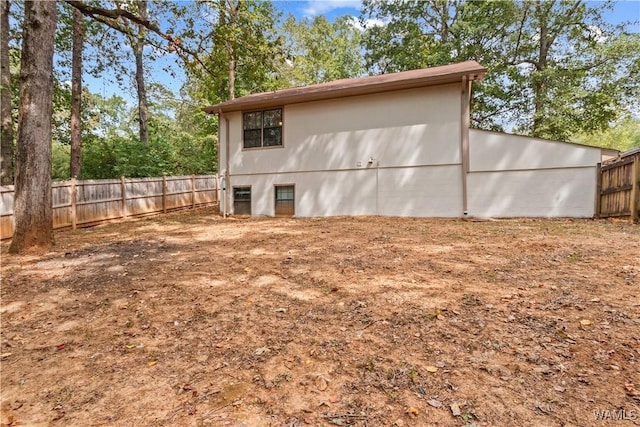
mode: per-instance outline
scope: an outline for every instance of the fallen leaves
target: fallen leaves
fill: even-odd
[[[320,375],[316,377],[315,382],[316,388],[321,391],[322,391],[326,390],[328,385],[327,380],[322,376]]]
[[[254,354],[259,355],[261,355],[265,353],[270,352],[270,349],[267,347],[258,347],[254,352]]]
[[[427,400],[427,403],[431,406],[437,408],[439,408],[443,406],[443,404],[438,400],[434,398]]]
[[[497,425],[496,412],[515,401],[520,405],[508,424],[519,427],[542,421],[549,407],[536,401],[551,402],[550,423],[606,405],[605,398],[618,407],[637,405],[640,386],[633,369],[640,350],[633,338],[640,321],[635,289],[609,275],[621,261],[631,264],[639,236],[636,229],[608,229],[591,221],[579,224],[591,230],[580,234],[552,221],[511,220],[468,227],[457,222],[373,219],[236,221],[231,229],[212,215],[194,224],[171,220],[172,230],[155,233],[155,219],[143,220],[144,231],[128,244],[112,244],[98,228],[85,232],[106,241],[90,248],[97,263],[87,259],[64,280],[35,277],[43,271],[53,271],[56,253],[50,255],[45,269],[35,269],[30,281],[4,269],[19,286],[3,289],[3,304],[24,301],[20,312],[3,312],[2,366],[7,379],[7,401],[25,400],[24,407],[14,415],[25,425],[35,425],[23,415],[46,397],[49,410],[56,402],[52,384],[69,383],[76,387],[74,398],[63,405],[67,413],[62,422],[86,425],[93,419],[106,420],[115,402],[121,424],[135,424],[145,414],[164,413],[175,425],[240,423],[269,418],[277,425],[460,425]],[[138,242],[148,243],[158,262],[142,256],[127,278],[110,274],[110,263],[140,253]],[[566,236],[594,261],[567,269],[548,259],[566,250]],[[376,234],[380,225],[395,241],[368,245],[359,238]],[[227,382],[247,380],[246,393],[226,388]],[[268,249],[270,256],[253,257],[246,248]],[[289,265],[279,263],[291,248],[295,253]],[[135,316],[145,298],[144,318]],[[166,237],[172,240],[170,248],[157,244]],[[336,230],[321,240],[316,233]],[[169,260],[167,251],[183,251]],[[433,251],[447,245],[447,254]],[[47,410],[45,423],[55,414]],[[94,404],[102,395],[105,405]],[[133,285],[142,289],[132,296]],[[527,237],[523,243],[511,236]],[[490,394],[499,387],[499,398]],[[73,341],[81,338],[85,348]]]
[[[405,412],[409,415],[414,416],[414,417],[419,415],[419,413],[420,413],[418,409],[414,407],[409,407]]]
[[[450,405],[450,409],[453,416],[456,417],[460,416],[462,413],[458,403],[454,402]]]
[[[640,391],[636,389],[634,384],[632,383],[626,383],[624,387],[625,387],[627,395],[628,395],[634,399],[640,401]]]

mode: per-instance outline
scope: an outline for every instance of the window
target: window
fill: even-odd
[[[282,108],[261,111],[243,113],[243,134],[244,148],[254,148],[278,146],[282,146]]]
[[[294,186],[275,186],[275,216],[292,216],[295,214],[294,203],[295,198],[294,195]]]
[[[251,215],[251,187],[234,187],[233,190],[234,206],[234,214],[239,215]]]

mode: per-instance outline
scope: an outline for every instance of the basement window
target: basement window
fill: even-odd
[[[295,191],[293,185],[277,185],[275,188],[275,216],[293,216],[295,213],[295,196],[294,198]]]
[[[282,108],[274,109],[261,111],[249,112],[243,114],[243,144],[244,148],[258,148],[282,146],[282,127],[283,123],[282,116]]]

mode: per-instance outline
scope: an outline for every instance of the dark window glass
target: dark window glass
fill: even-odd
[[[246,201],[251,200],[251,188],[249,187],[235,187],[234,189],[233,187],[234,196],[234,200],[239,201]]]
[[[261,135],[262,133],[260,129],[255,130],[244,130],[244,147],[247,148],[261,147]]]
[[[277,109],[245,113],[243,115],[243,140],[244,148],[252,148],[278,146],[282,146],[282,108]]]
[[[264,127],[267,128],[282,127],[282,109],[276,109],[274,110],[268,110],[264,111]]]
[[[244,122],[243,127],[245,130],[262,129],[262,112],[253,112],[249,113],[244,113]]]
[[[282,134],[281,136],[282,128],[265,128],[263,133],[264,137],[263,146],[277,146],[282,145]]]

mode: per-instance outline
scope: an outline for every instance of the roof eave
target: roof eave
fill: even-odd
[[[486,72],[486,68],[479,66],[472,69],[463,70],[456,72],[451,72],[414,78],[377,82],[372,82],[365,79],[355,79],[351,82],[345,80],[343,85],[338,87],[321,85],[317,85],[251,95],[203,108],[205,112],[212,114],[266,108],[275,106],[340,98],[345,97],[424,87],[441,85],[460,82],[464,75],[471,80],[480,80]]]

